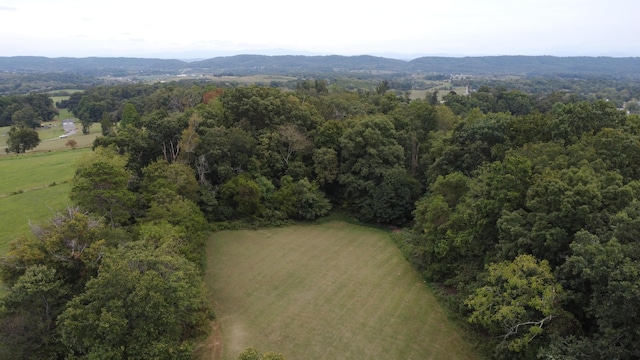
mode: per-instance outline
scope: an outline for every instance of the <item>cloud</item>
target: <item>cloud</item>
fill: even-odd
[[[13,7],[0,5],[0,11],[17,11],[17,9]]]

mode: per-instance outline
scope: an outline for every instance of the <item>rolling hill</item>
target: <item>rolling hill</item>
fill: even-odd
[[[123,76],[141,74],[158,74],[201,73],[212,74],[229,73],[246,75],[251,74],[347,73],[352,72],[379,72],[403,74],[421,72],[448,74],[543,76],[548,75],[580,76],[629,77],[637,78],[640,73],[640,58],[585,57],[523,56],[449,57],[423,57],[407,61],[366,55],[354,56],[302,56],[286,55],[276,56],[254,55],[238,55],[191,62],[173,59],[127,58],[123,57],[55,58],[26,56],[8,57],[0,57],[0,72],[9,73],[64,73],[88,76]]]

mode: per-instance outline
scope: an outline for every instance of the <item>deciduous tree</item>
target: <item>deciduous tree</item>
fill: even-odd
[[[13,126],[8,133],[6,153],[15,152],[16,154],[23,153],[38,146],[40,142],[40,139],[37,131],[31,128],[23,127],[17,127]]]
[[[135,214],[136,195],[127,188],[132,176],[125,166],[128,158],[118,155],[112,148],[98,148],[95,153],[78,166],[74,178],[70,198],[84,210],[105,217],[110,226],[116,226],[126,224]]]
[[[168,254],[160,250],[149,250],[134,244],[105,257],[97,277],[89,281],[84,292],[69,302],[65,310],[58,318],[58,323],[61,339],[70,352],[69,358],[122,359],[190,359],[194,341],[207,333],[209,316],[208,300],[199,274],[192,263],[178,256]]]
[[[472,311],[469,317],[470,322],[480,324],[494,334],[499,334],[510,350],[517,352],[523,351],[536,337],[543,333],[545,327],[562,312],[559,302],[563,294],[563,289],[555,279],[548,264],[545,260],[539,261],[531,255],[520,255],[513,260],[490,264],[487,268],[488,274],[485,285],[478,289],[467,299],[466,304]]]

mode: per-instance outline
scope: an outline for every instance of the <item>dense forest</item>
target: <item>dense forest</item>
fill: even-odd
[[[94,142],[94,155],[78,166],[70,196],[76,205],[43,226],[34,227],[35,239],[19,238],[0,262],[0,278],[11,289],[0,302],[0,353],[6,358],[189,358],[194,343],[206,333],[207,321],[213,316],[206,305],[201,276],[204,269],[204,234],[209,230],[233,227],[266,226],[318,219],[335,210],[366,222],[401,228],[393,237],[407,258],[429,282],[439,287],[453,310],[466,320],[487,357],[515,359],[632,359],[640,357],[640,243],[640,116],[621,110],[614,102],[570,91],[530,92],[485,85],[469,94],[446,93],[440,100],[435,92],[415,101],[389,90],[388,81],[371,91],[352,92],[332,87],[323,79],[301,80],[294,91],[258,86],[223,87],[193,82],[99,86],[74,94],[64,103],[82,123],[85,133],[98,121],[104,134]],[[638,98],[637,88],[630,88],[623,102]]]

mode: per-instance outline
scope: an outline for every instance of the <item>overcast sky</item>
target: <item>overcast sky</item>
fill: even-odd
[[[363,1],[341,0],[305,1],[283,0],[190,0],[168,1],[111,0],[101,1],[79,0],[0,0],[0,56],[34,55],[51,57],[126,56],[175,58],[208,57],[241,53],[263,53],[267,50],[277,50],[268,54],[332,54],[347,55],[370,54],[407,58],[426,55],[476,56],[481,55],[640,56],[640,0],[445,0]]]

